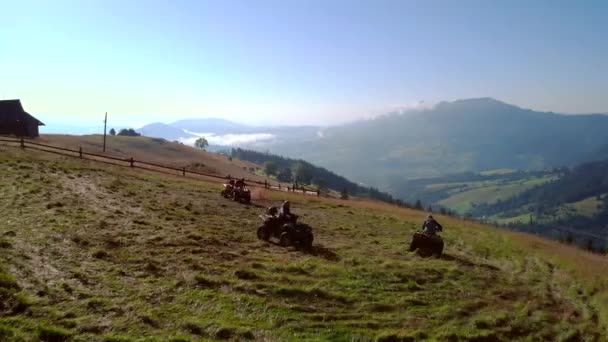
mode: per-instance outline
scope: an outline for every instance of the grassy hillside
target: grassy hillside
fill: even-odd
[[[244,178],[262,181],[265,179],[254,172],[259,166],[250,162],[238,160],[229,160],[227,156],[207,152],[181,144],[167,141],[162,139],[139,136],[140,137],[120,136],[108,136],[106,154],[112,156],[123,158],[128,158],[132,157],[139,160],[177,167],[185,166],[189,169],[213,173],[220,175],[230,175],[237,178]],[[81,136],[69,135],[42,135],[38,142],[50,145],[74,149],[82,147],[84,151],[94,153],[101,153],[103,145],[103,135],[85,135]]]
[[[576,214],[581,215],[587,217],[593,217],[601,212],[600,208],[602,207],[603,201],[599,198],[603,198],[608,194],[602,194],[586,198],[582,200],[566,204],[567,207],[575,211]]]
[[[608,317],[608,263],[605,258],[535,237],[493,229],[466,221],[439,217],[445,228],[446,254],[442,259],[423,259],[406,252],[408,240],[426,214],[373,202],[328,200],[273,192],[255,192],[255,205],[245,206],[219,198],[219,184],[170,177],[0,146],[0,216],[4,219],[0,229],[0,296],[0,340],[4,341],[141,341],[257,340],[278,341],[326,340],[337,341],[398,341],[421,340],[461,341],[530,340],[606,340]],[[315,228],[315,247],[310,255],[257,240],[254,234],[263,208],[285,198],[290,195],[294,210]]]

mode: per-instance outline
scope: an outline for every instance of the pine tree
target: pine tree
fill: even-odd
[[[347,200],[349,199],[349,195],[346,188],[344,188],[341,193],[340,196],[341,199],[343,200]]]
[[[593,252],[594,250],[594,244],[592,238],[590,238],[587,240],[586,249],[589,251]]]

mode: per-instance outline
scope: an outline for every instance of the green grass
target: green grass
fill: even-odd
[[[555,179],[553,175],[543,177],[532,177],[527,179],[504,183],[500,181],[488,181],[478,182],[441,184],[435,185],[455,189],[450,190],[450,196],[438,202],[441,205],[461,213],[465,213],[469,211],[474,204],[486,203],[491,204],[500,200],[504,200],[517,195],[528,189],[533,187]]]
[[[598,200],[597,196],[593,196],[579,201],[567,204],[566,206],[576,211],[577,214],[588,217],[592,217],[600,212],[600,207],[603,203],[603,200]]]
[[[536,222],[553,222],[561,218],[565,219],[574,215],[578,215],[588,217],[592,217],[599,213],[603,204],[603,200],[598,200],[597,196],[593,196],[576,202],[569,203],[556,207],[556,211],[550,216],[539,216],[532,213],[525,213],[511,217],[507,217],[503,215],[497,215],[490,218],[490,220],[499,224],[522,223],[526,223],[533,219]],[[521,210],[526,211],[525,207]]]
[[[496,175],[502,175],[514,173],[517,170],[503,168],[501,169],[488,170],[486,171],[480,172],[480,174],[485,176]]]
[[[528,223],[532,218],[533,220],[534,215],[530,213],[526,213],[517,216],[509,217],[495,216],[491,218],[491,221],[494,221],[499,224],[523,223]]]
[[[560,245],[459,220],[438,216],[445,228],[446,254],[442,259],[422,259],[406,251],[411,234],[417,230],[426,213],[362,201],[320,200],[311,196],[270,192],[256,192],[253,206],[245,206],[219,197],[220,185],[157,175],[88,162],[8,149],[0,153],[0,214],[4,221],[0,233],[10,247],[0,249],[3,273],[0,277],[0,288],[6,288],[12,301],[28,303],[22,310],[1,310],[0,335],[7,341],[69,340],[74,341],[260,340],[285,341],[505,340],[556,340],[574,335],[599,340],[606,337],[604,307],[608,286],[572,263],[580,258],[590,267],[586,255],[561,259],[553,255]],[[288,197],[296,213],[314,228],[315,241],[312,253],[305,253],[257,240],[255,232],[262,210]],[[605,275],[605,262],[597,261],[596,274]]]

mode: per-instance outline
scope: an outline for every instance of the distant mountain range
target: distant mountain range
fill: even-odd
[[[362,121],[323,130],[322,137],[305,144],[282,145],[269,149],[275,153],[291,155],[311,161],[353,179],[377,186],[385,190],[390,190],[407,178],[427,177],[469,171],[482,171],[502,168],[532,170],[574,165],[589,160],[608,158],[608,116],[600,114],[578,115],[566,115],[528,110],[489,98],[483,98],[440,103],[431,109],[412,111],[402,114],[389,114],[373,120]]]
[[[212,137],[213,145],[248,148],[306,160],[344,175],[351,179],[389,191],[407,179],[470,171],[475,172],[500,168],[535,170],[573,165],[590,160],[608,158],[608,116],[603,114],[566,115],[525,109],[490,98],[481,98],[438,103],[434,108],[387,114],[375,119],[326,128],[310,126],[298,127],[255,127],[218,119],[183,120],[168,124],[157,123],[145,126],[139,130],[142,134],[172,140],[192,141],[201,134]]]
[[[316,138],[320,128],[315,126],[252,126],[236,123],[228,120],[211,118],[209,119],[191,119],[181,120],[171,123],[154,123],[144,126],[137,130],[141,135],[172,140],[176,140],[190,144],[203,135],[214,149],[224,149],[234,147],[242,147],[264,149],[287,143],[298,143]]]

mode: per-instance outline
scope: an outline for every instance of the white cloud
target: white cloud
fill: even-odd
[[[198,137],[186,138],[182,138],[178,139],[185,144],[190,145],[194,145],[194,142],[200,137],[204,137],[209,143],[211,145],[231,146],[233,147],[247,145],[254,145],[257,143],[265,143],[270,142],[276,138],[273,134],[265,133],[241,134],[231,134],[217,135],[213,133],[200,133],[188,131],[184,131],[197,136]]]

